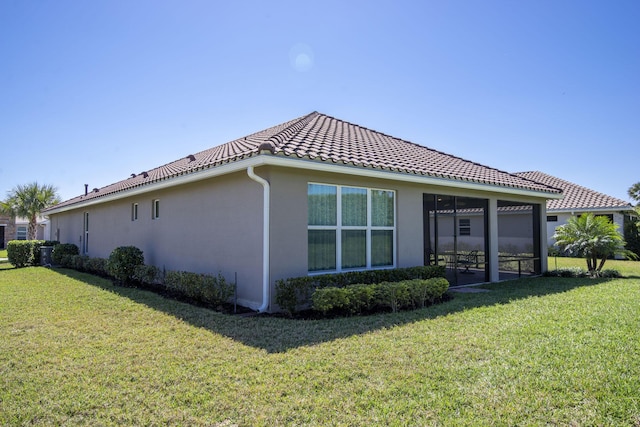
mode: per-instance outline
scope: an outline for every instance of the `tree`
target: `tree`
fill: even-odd
[[[589,272],[594,276],[598,276],[608,257],[617,254],[626,254],[624,238],[617,232],[618,225],[611,222],[607,217],[595,215],[591,213],[586,213],[578,217],[571,217],[567,223],[557,228],[554,237],[558,246],[571,255],[585,257]]]
[[[629,197],[638,202],[640,202],[640,182],[638,182],[634,184],[628,189],[628,193]]]
[[[27,218],[29,222],[28,229],[28,239],[33,241],[36,237],[37,218],[43,210],[60,202],[56,188],[50,185],[40,185],[36,182],[23,185],[19,185],[8,192],[6,201],[0,203],[0,210],[13,218],[18,217],[22,217]]]

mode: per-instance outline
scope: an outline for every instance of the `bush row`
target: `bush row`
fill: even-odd
[[[78,246],[71,244],[55,245],[52,256],[55,264],[65,268],[69,268],[113,279],[121,285],[140,286],[150,290],[163,291],[174,297],[181,298],[211,306],[215,308],[229,301],[235,292],[235,285],[228,282],[220,273],[216,276],[180,271],[165,271],[151,265],[144,264],[143,252],[138,248],[131,246],[120,247],[113,250],[108,259],[102,258],[93,258],[78,254]]]
[[[330,287],[342,288],[353,284],[376,284],[384,282],[398,282],[415,279],[426,279],[445,276],[445,266],[417,266],[415,267],[361,271],[298,277],[294,278],[283,279],[276,281],[276,291],[275,302],[284,310],[293,313],[302,307],[308,307],[311,303],[311,296],[315,290]]]
[[[8,261],[17,268],[40,265],[41,259],[41,246],[52,246],[60,242],[55,241],[30,240],[14,240],[7,243],[7,253]]]
[[[566,268],[562,268],[555,270],[550,270],[542,274],[546,277],[554,277],[577,278],[591,277],[612,278],[620,278],[621,276],[620,272],[616,270],[612,269],[606,269],[596,273],[595,275],[589,273],[586,269],[578,267],[568,267]]]
[[[325,313],[336,312],[360,313],[364,311],[385,307],[391,309],[393,313],[404,308],[422,308],[440,299],[449,288],[449,282],[444,278],[439,277],[427,279],[415,279],[396,282],[384,282],[377,284],[359,284],[342,287],[329,287],[316,289],[312,296],[312,309]]]

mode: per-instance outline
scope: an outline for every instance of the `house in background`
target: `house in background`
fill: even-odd
[[[552,247],[555,243],[554,235],[557,227],[566,224],[570,217],[580,215],[587,212],[608,217],[611,221],[619,226],[619,232],[623,235],[625,219],[636,216],[635,209],[630,203],[578,185],[538,171],[516,173],[517,176],[537,181],[562,190],[564,195],[563,199],[552,199],[548,201],[546,206],[547,214],[546,220],[547,224],[547,245]]]
[[[4,249],[7,247],[7,243],[12,240],[27,240],[28,236],[28,220],[25,218],[12,218],[8,216],[0,216],[0,249]],[[49,219],[42,217],[38,217],[37,221],[36,240],[49,240]]]
[[[78,244],[82,253],[92,257],[107,257],[117,246],[134,245],[143,250],[146,263],[171,270],[222,274],[229,279],[237,275],[238,304],[265,312],[279,309],[272,304],[277,279],[342,271],[405,267],[436,263],[446,254],[453,285],[461,278],[457,257],[467,253],[462,238],[472,236],[482,256],[470,271],[463,270],[465,281],[484,282],[504,280],[498,249],[502,241],[512,238],[504,230],[526,229],[534,275],[547,269],[545,224],[547,199],[561,198],[560,189],[460,158],[319,113],[315,112],[144,172],[136,173],[114,184],[88,191],[42,212],[50,218],[52,239]],[[528,212],[519,216],[517,227],[504,227],[500,212],[517,209]],[[458,214],[474,210],[473,224]]]
[[[10,217],[11,216],[0,215],[0,249],[6,249],[9,241],[15,239],[16,233],[15,220]]]

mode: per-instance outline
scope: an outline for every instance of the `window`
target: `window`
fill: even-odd
[[[131,207],[131,219],[132,221],[136,221],[138,218],[138,203],[133,203]]]
[[[27,240],[27,227],[25,226],[18,226],[16,230],[16,240]]]
[[[362,269],[376,267],[392,267],[395,263],[394,255],[395,227],[395,191],[309,183],[308,188],[308,268],[309,272],[330,271],[341,271],[347,269]]]
[[[89,213],[85,211],[84,216],[84,227],[83,225],[84,231],[83,253],[85,255],[89,253]]]
[[[158,199],[154,199],[152,205],[152,219],[158,219],[159,217],[159,208],[160,202]]]
[[[557,222],[558,220],[558,216],[556,215],[548,215],[547,218],[547,222]]]
[[[470,236],[471,234],[471,226],[470,219],[461,218],[460,220],[459,218],[459,236]]]

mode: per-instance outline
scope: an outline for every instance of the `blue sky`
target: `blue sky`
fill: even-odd
[[[16,185],[36,181],[55,185],[64,200],[81,194],[85,184],[99,188],[148,169],[308,113],[317,111],[486,165],[512,172],[538,170],[628,201],[627,188],[639,181],[640,109],[640,1],[628,1],[494,1],[490,0],[360,1],[136,1],[1,0],[0,13],[0,198]]]

